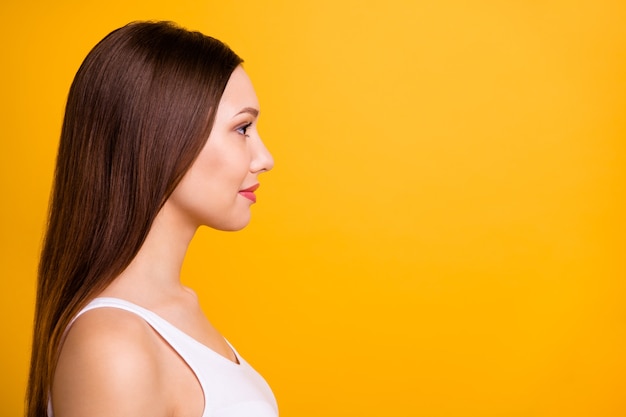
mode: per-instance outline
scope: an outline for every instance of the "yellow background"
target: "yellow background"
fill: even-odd
[[[274,171],[263,176],[252,224],[242,233],[198,232],[184,267],[184,280],[199,293],[208,315],[273,387],[283,416],[426,416],[431,417],[626,416],[626,59],[626,5],[622,0],[536,1],[401,1],[318,0],[314,2],[240,0],[236,1],[2,1],[1,47],[0,240],[1,287],[0,292],[0,416],[20,416],[29,355],[36,267],[65,99],[74,74],[89,49],[112,29],[137,19],[168,19],[222,39],[243,57],[262,104],[261,131],[277,162]]]

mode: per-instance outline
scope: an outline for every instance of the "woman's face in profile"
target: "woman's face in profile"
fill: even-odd
[[[166,203],[168,210],[174,210],[181,221],[194,228],[204,225],[220,230],[238,230],[246,226],[250,219],[250,207],[256,200],[255,191],[259,183],[257,178],[260,173],[270,170],[273,166],[273,158],[262,142],[257,129],[257,123],[259,112],[259,104],[251,81],[241,66],[238,66],[231,75],[220,101],[214,124],[206,144]]]

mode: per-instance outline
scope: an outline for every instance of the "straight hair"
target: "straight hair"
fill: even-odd
[[[110,33],[91,50],[78,70],[69,92],[59,145],[48,217],[39,266],[31,362],[26,400],[26,417],[46,417],[52,382],[64,333],[75,315],[92,299],[107,287],[130,263],[139,251],[158,212],[196,158],[208,138],[222,94],[232,73],[242,60],[222,42],[197,32],[188,31],[169,22],[133,22]]]

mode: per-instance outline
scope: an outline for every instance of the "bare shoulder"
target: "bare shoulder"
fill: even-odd
[[[62,347],[54,378],[52,391],[53,405],[56,417],[75,417],[88,415],[93,417],[114,416],[124,417],[129,416],[148,415],[157,417],[169,414],[168,398],[161,395],[163,378],[159,363],[160,350],[157,336],[143,319],[130,312],[112,308],[99,308],[85,313],[77,319],[69,331]]]

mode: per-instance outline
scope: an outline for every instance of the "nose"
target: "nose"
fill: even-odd
[[[264,144],[260,137],[257,136],[256,140],[252,141],[252,159],[250,164],[250,168],[251,172],[255,173],[259,173],[266,172],[272,169],[274,165],[274,160],[271,154]]]

